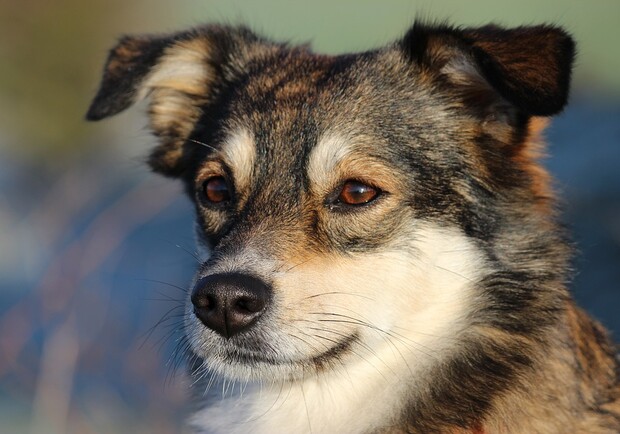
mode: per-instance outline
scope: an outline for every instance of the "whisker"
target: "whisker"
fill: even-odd
[[[393,336],[388,332],[368,323],[359,320],[353,319],[353,321],[339,320],[318,320],[320,321],[342,323],[347,323],[359,325],[370,328],[375,331],[379,332],[379,334],[399,355],[405,364],[410,373],[412,373],[409,363],[400,350],[389,338],[393,338],[398,340],[402,343],[399,339]],[[363,347],[376,357],[380,361],[394,374],[395,373],[391,366],[384,361],[374,350],[367,345],[363,345]],[[410,345],[404,345],[407,347],[425,353],[422,350],[414,348]],[[380,374],[385,378],[381,372],[375,367]]]
[[[309,327],[309,329],[324,332],[328,332],[336,335],[346,339],[351,336],[328,328]],[[357,344],[368,351],[371,354],[380,359],[377,353],[371,347],[366,344],[362,342],[358,341]],[[341,343],[335,340],[328,339],[337,345]],[[320,335],[315,335],[320,338],[329,339]]]
[[[191,256],[199,263],[201,263],[201,259],[200,258],[196,252],[193,252],[182,246],[178,244],[175,244],[175,248],[176,247],[187,253]]]
[[[171,383],[175,376],[182,363],[183,363],[190,357],[187,357],[189,354],[191,346],[188,340],[187,340],[183,334],[177,341],[171,357],[169,359],[167,364],[168,366],[168,371],[165,378],[164,384],[166,385]]]
[[[374,299],[370,297],[360,294],[342,291],[331,291],[333,292],[328,292],[310,295],[301,299],[302,301],[305,300],[315,298],[326,295],[348,295],[355,296],[366,299],[372,301],[374,301]]]
[[[467,281],[471,283],[475,282],[474,281],[460,273],[454,271],[450,269],[434,264],[432,264],[434,267],[450,273]]]
[[[317,348],[306,340],[292,333],[288,333],[288,336],[290,336],[299,340],[310,348],[317,353],[320,353],[319,349]],[[312,335],[310,335],[304,332],[296,326],[292,325],[294,327],[301,333],[309,337],[315,337]],[[329,350],[329,346],[325,345],[325,350]]]
[[[245,423],[253,422],[257,420],[259,420],[265,416],[273,409],[274,409],[282,394],[284,386],[285,381],[280,381],[280,388],[278,394],[271,405],[262,413],[254,417],[245,420]],[[281,407],[286,400],[290,394],[290,388],[289,391],[287,395],[280,406]]]
[[[381,377],[387,382],[387,379],[381,370],[373,363],[361,354],[353,349],[350,349],[351,352],[356,355],[374,368]],[[366,345],[361,345],[361,347],[367,350],[372,354],[385,366],[394,374],[396,374],[387,363],[380,357],[375,353]],[[338,345],[340,342],[330,338],[320,335],[314,335],[317,337],[328,341],[334,344],[334,345]],[[346,367],[343,362],[339,357],[337,359],[346,370]]]
[[[159,320],[144,333],[140,338],[142,341],[139,347],[141,349],[152,335],[156,328],[168,321],[177,317],[172,315],[173,312],[178,309],[184,307],[179,305],[171,308],[164,314],[160,320]]]
[[[307,403],[307,401],[303,385],[305,381],[305,375],[303,379],[303,380],[300,384],[301,393],[303,398],[308,424],[310,434],[313,432],[311,422],[310,415]]]
[[[216,148],[203,142],[193,139],[188,139],[188,141],[198,144],[214,151],[219,153],[220,151]]]
[[[168,286],[179,290],[183,292],[183,293],[187,293],[189,289],[168,282],[157,280],[152,279],[148,279],[144,278],[146,279],[140,279],[140,280],[153,283],[156,283]]]
[[[295,325],[291,324],[291,326],[298,330],[299,332],[308,337],[312,338],[327,339],[336,345],[340,343],[339,342],[329,339],[326,337],[318,334],[312,335],[305,332]],[[296,338],[300,340],[310,347],[316,353],[321,353],[316,347],[300,337],[290,333],[288,335],[292,337]],[[348,379],[353,386],[353,383],[346,366],[343,361],[339,357],[335,360],[340,363],[341,367],[343,368]],[[321,328],[315,327],[314,329],[318,331],[322,331],[331,332],[336,334],[340,334],[327,328]],[[330,349],[330,345],[324,344],[323,345],[326,351]],[[354,351],[352,351],[362,359],[366,360],[363,356],[358,353]],[[299,320],[302,321],[306,321],[314,324],[314,322],[307,320]],[[341,334],[339,335],[345,338],[349,336]]]
[[[296,264],[283,271],[285,274],[293,269],[305,264],[312,260],[314,258],[309,258]],[[280,269],[279,268],[278,272],[283,272]]]
[[[202,394],[203,398],[207,396],[214,384],[215,384],[217,376],[213,373],[205,366],[202,374],[199,379],[195,380],[197,381],[202,380],[205,376],[209,375],[209,379],[205,388],[205,389]]]
[[[428,333],[425,333],[417,330],[413,331],[410,330],[399,326],[394,326],[394,329],[398,329],[402,330],[406,332],[414,333],[420,335],[438,339],[443,340],[447,340],[455,342],[460,342],[460,339],[449,336],[444,335],[440,335]],[[403,339],[409,339],[404,336],[404,335],[394,332],[395,334],[403,337]]]
[[[387,368],[393,373],[395,373],[387,363],[368,345],[360,341],[358,341],[359,346],[375,357]],[[308,327],[308,329],[320,332],[326,332],[331,333],[346,339],[351,336],[325,327]],[[339,345],[341,342],[320,334],[315,334],[311,335],[300,330],[300,332],[309,337],[317,338],[329,341],[330,342],[335,345]],[[387,380],[383,375],[383,373],[369,360],[361,354],[353,349],[349,350],[371,365],[383,377]],[[316,322],[311,320],[305,320],[301,319],[297,322],[307,322],[311,324],[316,324]],[[338,360],[348,374],[346,366],[342,360],[339,357]],[[332,347],[325,345],[326,349],[328,350]],[[295,328],[300,329],[294,326]]]
[[[141,298],[141,300],[148,301],[156,301],[171,302],[179,304],[184,304],[185,301],[184,297],[183,299],[175,298],[171,296],[160,291],[156,291],[156,294],[162,297],[163,298]]]
[[[430,351],[432,350],[419,343],[396,333],[384,330],[368,322],[347,315],[335,313],[319,313],[315,312],[311,314],[335,316],[345,318],[348,320],[318,320],[321,321],[326,321],[350,323],[360,325],[369,328],[387,336],[394,338],[406,346],[409,347],[415,346],[417,350],[430,357],[436,358],[436,356],[421,350],[420,348]]]

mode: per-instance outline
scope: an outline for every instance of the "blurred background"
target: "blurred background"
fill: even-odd
[[[620,332],[620,129],[620,1],[569,1],[412,1],[315,0],[311,1],[151,0],[58,0],[0,0],[0,433],[169,433],[182,431],[182,421],[188,411],[187,382],[182,368],[175,369],[180,303],[195,266],[191,209],[178,184],[150,174],[142,162],[154,142],[145,128],[144,106],[97,124],[83,122],[85,111],[97,88],[107,51],[123,33],[168,32],[208,21],[245,22],[266,35],[295,42],[311,42],[316,50],[334,53],[372,48],[401,36],[415,16],[449,20],[457,24],[476,25],[492,21],[505,25],[550,22],[565,26],[578,41],[579,53],[570,107],[554,121],[547,133],[550,157],[546,160],[563,198],[563,219],[572,228],[578,251],[572,288],[580,303],[619,336]]]

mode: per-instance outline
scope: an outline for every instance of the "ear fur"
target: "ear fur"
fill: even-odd
[[[576,48],[572,39],[562,28],[544,25],[507,29],[493,25],[476,28],[457,28],[445,25],[428,25],[416,22],[403,39],[402,46],[411,60],[420,66],[445,76],[453,83],[472,87],[479,87],[480,92],[485,85],[524,114],[532,116],[549,116],[561,111],[568,99],[571,70]]]
[[[168,176],[178,176],[185,170],[182,163],[183,146],[199,119],[204,105],[214,97],[215,90],[223,83],[234,78],[236,72],[252,55],[258,52],[259,38],[245,28],[232,28],[220,26],[208,26],[166,36],[126,36],[111,50],[104,68],[102,82],[86,116],[88,120],[98,120],[117,114],[143,98],[150,96],[149,116],[151,128],[160,141],[160,145],[152,152],[149,162],[154,170]]]

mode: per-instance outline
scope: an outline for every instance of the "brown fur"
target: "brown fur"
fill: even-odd
[[[574,305],[566,288],[571,251],[557,219],[549,176],[540,163],[546,117],[561,111],[567,100],[574,45],[569,35],[554,26],[539,26],[504,29],[495,26],[467,29],[416,23],[401,41],[380,50],[335,57],[313,54],[308,47],[291,47],[261,39],[247,29],[208,26],[164,37],[124,38],[110,54],[101,88],[87,116],[95,120],[117,113],[150,92],[151,127],[161,141],[148,160],[155,171],[182,179],[197,211],[200,242],[213,250],[213,256],[199,269],[197,281],[225,272],[252,272],[275,286],[274,327],[266,320],[257,324],[257,331],[224,341],[208,334],[197,348],[259,348],[275,360],[282,356],[266,336],[279,336],[325,311],[321,326],[336,323],[323,296],[336,293],[328,284],[313,286],[324,274],[338,279],[348,266],[351,282],[365,274],[370,282],[394,258],[424,257],[424,252],[412,252],[411,243],[426,235],[421,226],[459,233],[479,255],[468,312],[455,326],[451,349],[440,354],[411,391],[394,398],[395,414],[378,422],[375,432],[412,433],[620,433],[620,391],[617,360],[604,329]],[[367,349],[362,346],[353,351],[362,333],[348,329],[309,346],[313,354],[296,366],[306,375],[324,375]],[[252,169],[241,178],[221,153],[232,132],[249,131],[253,155]],[[335,200],[343,182],[352,178],[385,193],[369,206],[353,209]],[[202,184],[212,176],[230,178],[233,199],[224,206],[212,206],[201,194]],[[334,165],[327,170],[311,169],[315,148],[322,146],[343,147],[345,156],[318,155]],[[203,339],[202,328],[193,334]],[[391,289],[376,287],[377,294]],[[334,136],[334,143],[320,143]],[[420,290],[413,281],[410,291]]]

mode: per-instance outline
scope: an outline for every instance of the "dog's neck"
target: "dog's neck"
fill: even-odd
[[[388,370],[380,358],[395,357],[395,351],[386,347],[384,353],[371,360],[361,361],[354,366],[343,367],[308,379],[275,384],[249,385],[243,391],[236,386],[225,399],[215,399],[212,405],[197,413],[192,422],[198,427],[208,427],[215,432],[240,433],[250,432],[257,433],[301,432],[318,433],[362,432],[380,432],[385,429],[385,423],[396,424],[406,402],[394,402],[394,397],[408,395],[400,389],[413,386],[403,382],[405,366],[404,362]]]
[[[235,384],[223,382],[211,384],[212,399],[207,399],[205,408],[195,414],[192,424],[199,429],[209,427],[207,432],[246,433],[323,433],[364,432],[382,433],[419,432],[408,418],[408,408],[416,404],[410,400],[428,400],[429,384],[417,384],[404,380],[408,378],[430,379],[426,366],[413,366],[399,356],[397,350],[387,346],[372,360],[362,360],[355,366],[344,367],[302,380],[268,384]],[[489,434],[482,424],[474,423],[470,428],[446,427],[446,432],[453,434]],[[390,368],[386,367],[386,359],[391,357]],[[420,390],[419,394],[412,395],[411,390]],[[442,406],[438,401],[434,406]]]

